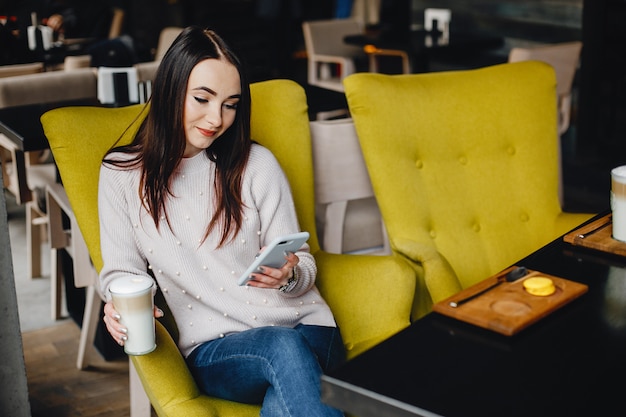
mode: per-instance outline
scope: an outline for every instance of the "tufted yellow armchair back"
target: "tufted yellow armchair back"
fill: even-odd
[[[473,70],[394,76],[362,73],[353,75],[344,80],[346,95],[379,206],[386,225],[393,250],[422,264],[429,294],[418,294],[415,301],[420,305],[430,295],[435,302],[500,271],[589,218],[591,214],[563,213],[558,198],[559,165],[556,104],[556,82],[553,69],[547,64],[536,62],[513,63]]]

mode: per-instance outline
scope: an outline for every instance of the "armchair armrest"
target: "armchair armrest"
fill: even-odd
[[[405,259],[397,255],[382,256],[333,254],[322,251],[314,253],[318,267],[317,287],[332,310],[342,335],[349,360],[386,339],[409,325],[411,310],[416,289],[416,268]]]
[[[440,254],[434,246],[422,243],[409,239],[400,239],[393,240],[392,245],[395,251],[409,259],[423,268],[423,283],[427,289],[427,294],[430,294],[431,302],[435,303],[458,292],[462,289],[461,283],[452,267],[444,256]],[[415,300],[412,312],[412,318],[416,319],[430,310],[432,304],[428,306],[428,310],[424,310],[425,301],[423,294],[415,293]]]
[[[188,417],[233,415],[242,416],[258,416],[260,410],[259,406],[241,404],[206,396],[201,393],[187,366],[185,361],[176,344],[163,325],[158,320],[155,324],[156,328],[156,340],[157,348],[149,354],[136,356],[130,356],[152,405],[159,416],[183,416]]]

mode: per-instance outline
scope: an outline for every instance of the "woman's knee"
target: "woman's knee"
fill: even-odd
[[[266,347],[270,347],[269,351],[272,352],[272,356],[276,359],[283,361],[292,361],[297,362],[307,358],[315,356],[305,337],[294,329],[277,327],[268,328],[269,339]]]

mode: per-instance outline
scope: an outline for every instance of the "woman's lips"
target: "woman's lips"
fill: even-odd
[[[209,137],[213,137],[216,133],[216,131],[214,130],[210,130],[204,129],[197,127],[198,131],[204,136]]]

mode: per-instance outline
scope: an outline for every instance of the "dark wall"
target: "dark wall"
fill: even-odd
[[[623,98],[626,94],[626,56],[623,51],[626,43],[626,0],[586,0],[583,19],[583,47],[581,72],[579,146],[588,154],[593,154],[606,161],[609,167],[626,164],[626,141],[624,137],[626,130],[626,103]]]

